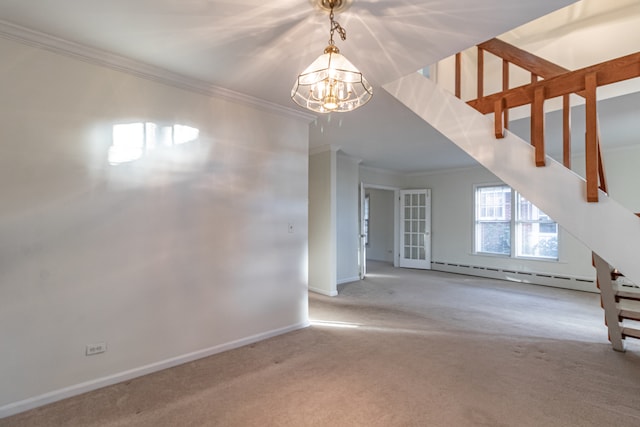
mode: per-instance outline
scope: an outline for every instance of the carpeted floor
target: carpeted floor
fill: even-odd
[[[310,294],[311,327],[120,384],[0,420],[0,426],[494,426],[640,426],[640,345],[630,341],[627,353],[615,353],[607,341],[598,295],[428,271],[396,269],[381,263],[372,263],[368,279],[342,286],[338,298]]]

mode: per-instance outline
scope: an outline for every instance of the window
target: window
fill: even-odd
[[[520,257],[548,259],[558,259],[558,226],[552,219],[529,201],[506,185],[476,186],[475,197],[475,243],[474,252],[480,253]]]
[[[507,186],[490,186],[486,187],[477,187],[476,192],[476,225],[475,227],[476,237],[475,241],[476,245],[475,252],[506,255],[510,255],[511,251],[511,240],[510,236],[511,220],[511,189]]]

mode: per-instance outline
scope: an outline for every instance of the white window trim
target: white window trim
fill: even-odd
[[[542,257],[520,256],[515,255],[517,251],[516,244],[516,222],[518,222],[516,218],[516,209],[520,209],[516,205],[516,197],[517,191],[508,185],[502,182],[497,182],[493,183],[473,184],[472,207],[471,211],[472,225],[471,254],[479,256],[506,259],[528,260],[535,261],[556,263],[561,262],[562,234],[560,225],[556,222],[557,230],[558,249],[557,258]],[[477,237],[476,228],[477,192],[478,188],[487,187],[499,187],[504,186],[511,188],[511,208],[510,229],[510,254],[502,254],[487,252],[481,252],[476,250],[476,241]],[[539,221],[532,221],[539,223]]]

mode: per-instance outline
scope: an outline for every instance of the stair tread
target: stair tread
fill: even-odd
[[[632,320],[636,320],[640,321],[640,312],[631,310],[620,310],[619,313],[619,317],[626,319]]]
[[[636,300],[640,301],[640,292],[617,290],[616,295],[616,297],[620,298]]]
[[[625,327],[626,328],[622,328],[622,335],[626,337],[630,337],[640,339],[640,330],[638,329],[631,328]]]

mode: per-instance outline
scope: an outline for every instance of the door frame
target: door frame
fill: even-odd
[[[393,220],[394,237],[393,242],[393,263],[394,267],[399,267],[400,243],[400,215],[400,192],[401,188],[399,187],[371,184],[368,184],[362,180],[360,184],[365,193],[367,189],[376,189],[380,190],[393,191],[394,195]],[[364,192],[361,201],[360,209],[363,209],[364,196]],[[362,230],[362,214],[360,214],[360,230]],[[362,271],[362,265],[359,266],[359,271]]]

